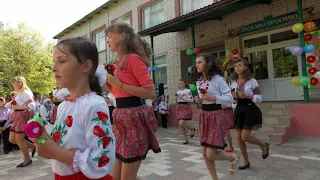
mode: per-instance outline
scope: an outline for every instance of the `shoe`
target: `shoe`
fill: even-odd
[[[234,150],[233,146],[231,149],[226,149],[226,153],[227,151],[229,153],[234,151]]]
[[[190,142],[186,141],[182,144],[185,145],[189,143]]]
[[[195,135],[196,129],[194,127],[194,132],[191,136],[190,134],[190,138],[193,138]]]
[[[238,169],[240,170],[244,170],[249,168],[250,167],[250,163],[249,163],[245,166],[239,166]]]
[[[32,156],[33,158],[36,152],[36,148],[35,147],[32,151]]]
[[[266,154],[262,154],[262,158],[265,159],[269,156],[269,144],[267,143],[265,143],[267,148],[267,153]]]
[[[31,164],[32,164],[32,160],[31,160],[26,164],[24,164],[22,163],[17,166],[17,168],[20,168],[25,167]]]
[[[9,151],[4,151],[4,154],[9,154]]]

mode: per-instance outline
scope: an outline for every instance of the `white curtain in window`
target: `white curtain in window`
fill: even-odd
[[[106,48],[105,35],[104,31],[99,31],[101,32],[97,32],[95,35],[95,41],[98,51],[99,52],[104,51]]]

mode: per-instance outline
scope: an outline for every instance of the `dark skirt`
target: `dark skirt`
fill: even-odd
[[[108,106],[109,110],[109,115],[112,126],[114,124],[113,121],[113,117],[112,119],[113,110],[116,108],[113,106]]]
[[[10,131],[17,133],[24,133],[24,128],[29,120],[32,118],[33,113],[27,110],[24,110],[20,111],[14,111],[12,114],[12,125]]]
[[[177,106],[176,113],[177,119],[180,120],[191,120],[192,118],[192,110],[191,106],[187,103],[182,103],[180,102]]]
[[[158,123],[151,108],[145,105],[140,105],[136,107],[121,108],[121,105],[118,105],[118,98],[117,101],[117,107],[114,109],[113,114],[114,128],[115,126],[114,134],[116,138],[116,157],[120,160],[125,163],[131,163],[139,161],[145,159],[147,154],[151,148],[155,154],[161,151],[159,144],[155,134],[156,130],[158,127]]]
[[[254,130],[258,129],[262,127],[262,115],[261,111],[258,106],[250,100],[248,99],[238,99],[236,108],[234,114],[234,128],[237,129]]]
[[[220,105],[220,109],[212,110],[206,110],[202,109],[200,112],[199,117],[199,126],[200,140],[201,146],[204,146],[209,148],[220,149],[224,149],[227,145],[224,139],[225,134],[228,128],[229,128],[230,122],[226,122],[226,121],[230,121],[232,118],[232,113],[225,113],[225,110],[222,110]]]

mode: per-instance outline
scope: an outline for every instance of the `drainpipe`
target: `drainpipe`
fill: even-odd
[[[155,65],[154,60],[154,42],[153,35],[150,35],[151,43],[151,47],[152,51],[151,56],[152,63],[152,67]],[[154,71],[150,71],[152,72],[152,77],[154,85],[155,83],[155,76]]]
[[[195,26],[193,22],[192,22],[191,26],[191,30],[192,44],[192,48],[193,50],[196,46],[195,37]],[[193,65],[196,65],[196,56],[194,53],[192,56],[192,61]],[[194,97],[198,95],[197,90],[196,92],[192,92]],[[195,87],[196,86],[196,82],[194,82]]]
[[[307,76],[306,61],[306,55],[304,51],[302,55],[301,53],[302,72],[302,76]],[[299,23],[303,23],[303,19],[302,4],[302,0],[297,0],[298,12]],[[309,103],[309,97],[308,86],[304,86],[303,88],[304,96],[304,103]],[[304,37],[304,33],[303,31],[299,33],[300,37],[300,47],[304,47],[305,46]]]

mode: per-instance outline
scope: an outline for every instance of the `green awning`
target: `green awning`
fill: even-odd
[[[147,29],[137,33],[142,36],[148,36],[146,35],[156,36],[161,34],[173,32],[184,31],[188,28],[193,24],[196,25],[207,21],[214,20],[222,20],[223,16],[225,15],[239,10],[256,4],[270,4],[272,0],[221,0],[221,1],[202,8],[187,14],[178,17],[158,25]]]

